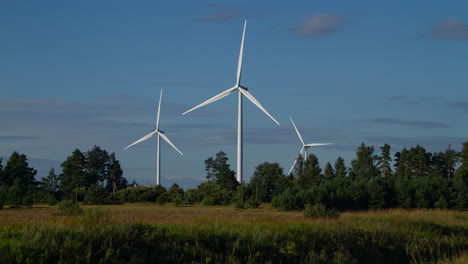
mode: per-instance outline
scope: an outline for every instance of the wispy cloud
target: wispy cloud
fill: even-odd
[[[404,95],[396,95],[398,96],[394,96],[387,98],[389,101],[400,101],[408,98],[408,96]]]
[[[468,110],[468,101],[451,101],[453,102],[448,102],[447,105],[453,108],[461,110]]]
[[[374,119],[368,120],[368,122],[375,123],[395,125],[409,126],[419,128],[438,128],[449,127],[449,125],[443,123],[430,121],[422,121],[416,120],[408,121],[392,118],[378,118]]]
[[[315,14],[317,15],[308,16],[305,21],[305,22],[300,25],[294,29],[295,33],[301,36],[319,37],[335,33],[339,31],[341,27],[344,23],[344,19],[342,16],[323,14]]]
[[[6,135],[8,136],[0,136],[0,141],[19,141],[30,140],[34,140],[39,139],[38,137],[30,136],[16,136],[12,135],[10,136]]]
[[[435,39],[444,40],[448,40],[455,41],[468,39],[468,26],[460,19],[454,18],[450,18],[452,19],[447,19],[434,26],[427,32],[423,36]]]

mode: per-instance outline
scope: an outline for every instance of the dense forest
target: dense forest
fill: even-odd
[[[5,164],[0,158],[0,209],[6,204],[13,206],[31,206],[37,203],[47,203],[52,205],[62,200],[69,200],[93,204],[135,202],[156,202],[162,205],[169,202],[178,206],[196,203],[204,205],[225,205],[232,204],[240,208],[256,208],[262,203],[271,203],[273,207],[283,210],[302,210],[308,205],[321,205],[339,210],[360,210],[390,208],[432,208],[466,210],[468,206],[468,141],[463,143],[462,152],[457,152],[450,148],[439,152],[429,152],[419,145],[395,153],[392,158],[390,145],[386,144],[377,150],[372,146],[366,146],[363,142],[357,149],[355,157],[347,168],[344,158],[338,157],[334,164],[328,163],[321,169],[317,156],[311,154],[306,157],[299,156],[291,175],[286,175],[279,164],[266,162],[258,165],[249,183],[239,184],[224,152],[220,151],[216,155],[205,160],[206,172],[206,180],[195,189],[184,190],[174,183],[168,190],[161,186],[149,187],[137,186],[136,182],[128,185],[116,156],[97,146],[85,152],[76,149],[61,165],[62,173],[57,175],[53,167],[47,176],[38,181],[35,177],[38,171],[28,165],[26,155],[13,152]]]

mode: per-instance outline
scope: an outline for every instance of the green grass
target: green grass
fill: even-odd
[[[468,224],[465,213],[449,211],[431,211],[423,210],[407,211],[399,210],[353,213],[343,213],[338,219],[296,219],[298,213],[291,213],[289,221],[284,221],[284,214],[270,209],[254,210],[245,212],[226,207],[207,208],[197,207],[177,209],[173,207],[153,207],[157,213],[183,211],[197,213],[202,213],[205,217],[195,218],[190,222],[154,223],[138,223],[112,220],[113,214],[122,209],[129,211],[131,207],[87,207],[84,215],[59,219],[45,223],[30,223],[4,224],[0,226],[0,263],[458,263],[466,259],[468,244]],[[230,212],[259,214],[265,217],[238,219],[233,218]],[[209,217],[208,210],[217,216],[222,212],[230,217]],[[278,219],[265,216],[277,214],[281,215]],[[152,206],[144,206],[144,210],[151,210]]]

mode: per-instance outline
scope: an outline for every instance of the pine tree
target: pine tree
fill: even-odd
[[[317,186],[323,182],[322,176],[321,174],[321,170],[317,156],[313,154],[310,154],[307,159],[304,163],[303,169],[303,173],[297,177],[297,182],[298,188],[303,189],[307,189],[313,186]]]
[[[78,187],[87,187],[91,185],[88,180],[86,176],[86,162],[85,155],[77,148],[70,156],[66,158],[68,159],[61,164],[62,172],[59,177],[60,183],[60,189],[66,193],[71,193]]]
[[[228,159],[226,153],[221,151],[216,154],[216,158],[214,159],[211,157],[205,160],[205,170],[207,173],[206,179],[214,182],[224,188],[228,190],[235,190],[239,184],[235,177],[235,172],[230,169],[230,165],[227,163]]]
[[[340,157],[338,157],[336,161],[334,166],[335,168],[335,172],[337,177],[342,178],[347,176],[347,168],[346,168],[344,159]]]
[[[38,182],[34,179],[37,172],[34,168],[30,167],[29,166],[26,155],[14,151],[8,160],[6,165],[3,171],[3,182],[6,186],[10,186],[10,191],[9,200],[14,204],[20,205],[25,197],[26,197],[27,193],[32,191],[38,186]]]
[[[455,208],[460,209],[468,209],[468,141],[463,143],[463,147],[461,152],[459,155],[461,163],[460,167],[457,170],[455,174],[454,185],[456,189],[456,193],[454,193],[454,198]]]
[[[126,188],[128,184],[127,180],[122,176],[123,172],[121,168],[120,163],[116,158],[115,153],[111,153],[109,157],[108,170],[108,176],[106,180],[107,180],[106,190],[115,194],[116,191],[120,189]]]
[[[52,167],[49,171],[49,173],[47,177],[43,177],[41,180],[41,188],[46,191],[50,193],[54,193],[58,191],[59,187],[59,179],[57,175],[55,173],[55,169]]]
[[[3,171],[3,184],[8,186],[12,186],[15,180],[18,179],[22,187],[26,188],[32,188],[37,186],[37,183],[34,178],[37,173],[35,169],[29,166],[26,155],[22,154],[21,155],[16,151],[12,153],[12,154],[8,160],[6,165]]]
[[[387,144],[384,144],[384,146],[380,147],[381,151],[381,155],[377,157],[377,164],[378,168],[382,173],[382,177],[386,178],[392,174],[391,164],[391,157],[390,152],[391,146]]]
[[[324,170],[324,177],[326,182],[334,179],[336,175],[335,176],[335,172],[332,166],[328,161],[327,163]]]
[[[1,157],[0,159],[0,186],[4,184],[3,173],[3,167],[2,163],[3,159]]]
[[[106,150],[101,149],[99,146],[94,145],[93,148],[85,153],[86,165],[85,164],[86,172],[86,182],[87,180],[86,186],[91,186],[89,185],[102,182],[108,178],[109,170],[109,156]]]
[[[350,175],[352,179],[358,178],[362,180],[367,181],[381,174],[375,164],[376,157],[374,154],[374,146],[367,147],[363,142],[358,149],[356,155],[356,159],[351,162],[352,167],[351,168]]]

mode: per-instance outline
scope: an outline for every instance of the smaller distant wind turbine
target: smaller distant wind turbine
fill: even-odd
[[[124,148],[124,150],[149,138],[156,134],[157,136],[157,145],[156,174],[156,185],[160,185],[160,137],[161,137],[178,152],[182,155],[184,154],[169,140],[169,139],[164,133],[163,131],[159,130],[160,109],[161,105],[162,93],[162,88],[161,90],[157,113],[156,125],[156,129],[152,132],[131,144]]]
[[[302,147],[300,150],[299,154],[303,156],[305,162],[307,159],[307,148],[315,146],[330,145],[334,143],[313,143],[305,144],[304,140],[303,139],[291,117],[290,118],[290,119],[300,140],[303,146]],[[292,171],[297,162],[297,158],[296,158],[288,174],[289,175]]]

